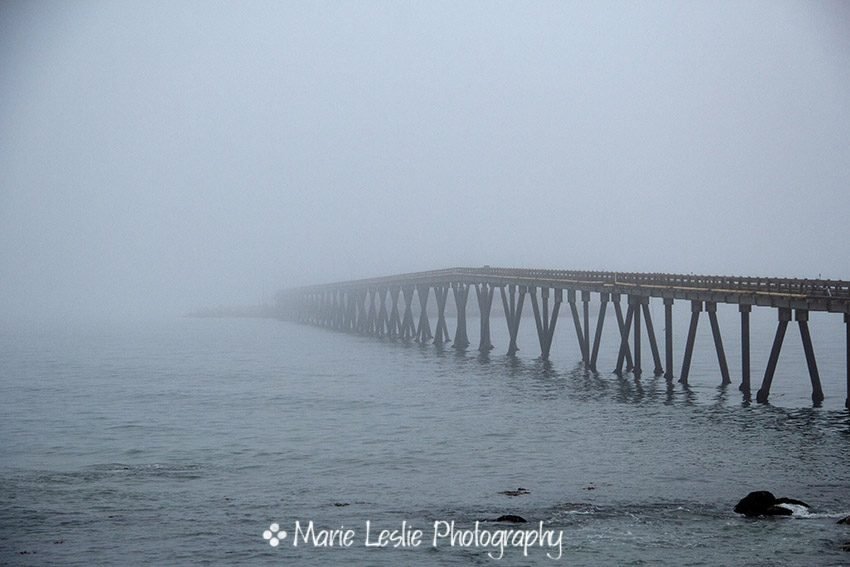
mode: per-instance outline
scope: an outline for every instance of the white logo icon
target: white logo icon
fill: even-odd
[[[265,540],[267,540],[272,547],[277,547],[282,539],[285,539],[287,536],[287,532],[280,529],[279,523],[272,523],[269,528],[270,529],[264,531],[262,535]]]

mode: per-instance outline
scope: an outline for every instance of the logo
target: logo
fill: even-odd
[[[267,530],[263,531],[263,538],[269,542],[270,546],[277,547],[282,539],[285,539],[287,536],[287,532],[283,530],[280,530],[280,527],[278,523],[272,523]]]

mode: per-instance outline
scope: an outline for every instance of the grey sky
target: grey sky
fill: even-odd
[[[7,2],[0,4],[0,313],[6,317],[177,314],[198,306],[255,302],[282,286],[462,265],[524,266],[850,278],[848,257],[850,197],[850,8],[841,2],[489,2]]]

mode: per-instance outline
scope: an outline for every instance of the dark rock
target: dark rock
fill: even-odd
[[[516,515],[506,514],[508,515],[502,515],[495,519],[494,522],[517,523],[527,523],[527,520],[520,516]]]
[[[750,493],[744,498],[738,502],[734,509],[735,512],[749,517],[766,516],[790,516],[794,512],[788,508],[781,506],[781,504],[790,504],[803,506],[808,508],[810,506],[802,501],[789,498],[776,498],[770,491],[758,491]]]
[[[499,492],[499,494],[515,497],[516,496],[526,495],[530,494],[530,490],[520,487],[515,490],[508,490]]]
[[[775,504],[776,498],[770,491],[756,491],[749,494],[737,503],[734,509],[735,512],[747,516],[754,516],[763,515],[766,510]]]
[[[850,516],[847,516],[837,521],[837,524],[845,524],[850,525]]]

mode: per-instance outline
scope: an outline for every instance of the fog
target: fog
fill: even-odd
[[[181,314],[197,307],[257,303],[286,286],[466,265],[850,278],[848,258],[850,195],[850,7],[842,2],[326,2],[5,2],[0,5],[0,316],[6,319],[126,318]]]

